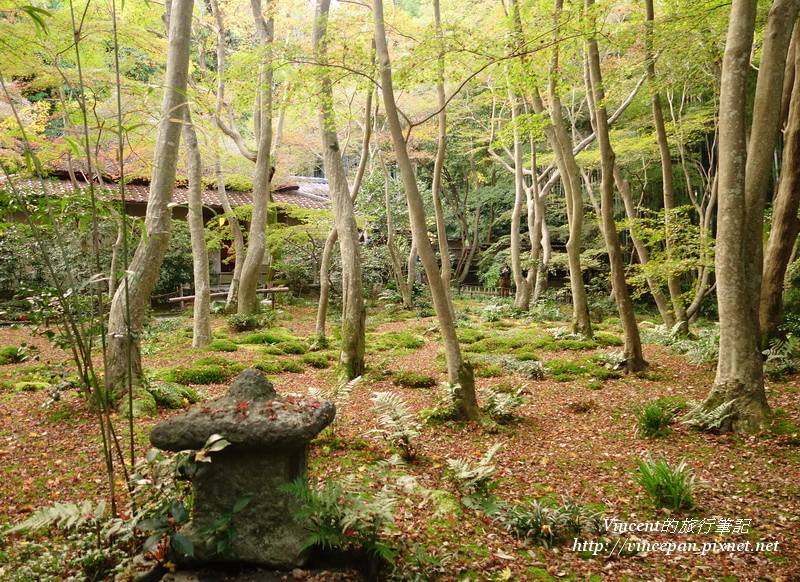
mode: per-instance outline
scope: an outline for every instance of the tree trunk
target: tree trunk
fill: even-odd
[[[624,342],[624,368],[626,372],[636,372],[645,368],[647,364],[643,357],[640,337],[627,285],[621,244],[615,224],[614,207],[614,178],[615,156],[610,140],[607,110],[605,106],[605,93],[603,88],[598,45],[595,37],[591,34],[587,39],[587,55],[589,79],[588,92],[595,132],[597,136],[600,152],[601,182],[601,224],[610,262],[612,288],[623,330]],[[584,0],[588,12],[595,0]]]
[[[449,288],[451,277],[451,261],[445,221],[440,194],[442,181],[442,174],[445,158],[447,139],[446,99],[444,85],[444,53],[441,44],[438,50],[437,77],[436,87],[438,111],[437,149],[434,164],[432,184],[432,195],[441,268],[441,277],[444,285]],[[434,17],[437,41],[441,43],[441,13],[439,0],[433,0]]]
[[[190,49],[193,0],[174,0],[170,21],[169,42],[164,96],[162,102],[156,147],[154,158],[157,162],[154,167],[144,225],[145,236],[141,239],[128,270],[128,274],[114,295],[109,315],[107,360],[105,378],[106,391],[113,396],[131,387],[141,386],[142,372],[140,341],[144,314],[168,245],[172,210],[169,205],[173,196],[181,131],[180,111],[185,105]]]
[[[341,374],[347,381],[360,376],[364,370],[365,330],[366,315],[363,294],[363,287],[359,241],[359,233],[341,154],[333,111],[333,95],[330,78],[324,70],[320,83],[319,123],[322,140],[324,164],[330,187],[335,225],[339,240],[342,263],[342,291],[343,297],[340,358],[339,364]],[[327,57],[325,38],[330,0],[318,0],[313,31],[313,45],[319,62],[325,64]]]
[[[647,76],[651,86],[651,103],[662,171],[662,189],[665,214],[665,227],[667,234],[665,245],[668,258],[671,264],[675,254],[670,218],[675,206],[673,167],[661,101],[661,95],[656,89],[655,61],[652,46],[652,24],[654,17],[653,0],[645,0],[646,10],[646,17],[648,25],[645,31],[646,38],[645,43],[647,55]],[[688,318],[685,307],[679,277],[671,272],[667,274],[667,284],[672,305],[671,321],[663,320],[670,329],[679,324],[678,331],[680,335],[686,335],[688,331]]]
[[[795,66],[793,89],[791,93],[787,122],[785,127],[780,180],[773,203],[771,228],[764,259],[764,273],[759,308],[761,348],[766,350],[769,346],[769,341],[779,336],[779,327],[782,321],[783,293],[786,273],[800,229],[800,222],[797,215],[800,204],[800,168],[797,163],[800,158],[800,75],[797,70],[800,66],[800,44],[797,37],[799,27],[795,26],[794,52],[790,56]]]
[[[781,112],[782,81],[791,30],[798,13],[798,0],[776,0],[770,10],[757,82],[749,151],[746,130],[747,88],[756,12],[756,0],[733,0],[722,70],[720,110],[719,173],[719,206],[716,262],[717,290],[720,324],[720,341],[717,374],[711,391],[700,409],[710,412],[725,404],[729,412],[719,428],[742,433],[766,428],[771,412],[764,392],[762,361],[759,345],[758,298],[760,289],[762,262],[761,252],[764,191],[767,185]]]
[[[229,225],[232,235],[232,241],[234,252],[234,268],[231,281],[226,300],[225,310],[229,313],[234,313],[238,311],[238,293],[242,267],[245,256],[245,247],[243,231],[239,220],[234,213],[227,195],[225,183],[220,160],[217,155],[216,167],[217,185],[219,197]]]
[[[457,417],[475,422],[479,417],[472,367],[463,359],[455,330],[454,312],[448,287],[444,286],[433,249],[429,239],[423,200],[418,188],[414,171],[407,150],[394,96],[391,67],[384,24],[382,0],[373,0],[373,15],[375,31],[375,39],[379,63],[381,84],[386,115],[390,129],[398,166],[403,177],[413,237],[422,263],[427,275],[438,319],[446,356],[449,382],[454,386],[454,401]]]
[[[271,181],[272,173],[271,156],[272,134],[272,97],[273,93],[272,48],[274,33],[274,22],[272,18],[264,19],[261,7],[261,0],[251,0],[251,6],[257,29],[259,41],[264,49],[264,56],[260,65],[259,78],[260,84],[256,120],[258,143],[253,182],[253,209],[249,232],[247,250],[241,274],[237,309],[238,313],[248,314],[255,313],[258,308],[257,290],[266,249],[265,234],[269,214],[268,205],[271,199]],[[267,0],[267,7],[263,12],[269,14],[271,0]]]
[[[186,106],[184,114],[185,123],[183,130],[188,160],[188,207],[187,222],[189,227],[192,251],[194,288],[193,321],[193,332],[192,347],[197,348],[207,347],[211,342],[209,259],[206,242],[202,198],[202,162],[195,129],[192,123],[191,111]]]

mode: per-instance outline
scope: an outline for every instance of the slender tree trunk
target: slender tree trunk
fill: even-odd
[[[246,314],[255,313],[258,308],[257,290],[266,249],[266,231],[269,214],[268,205],[271,200],[271,184],[272,170],[271,157],[272,135],[272,97],[273,93],[272,48],[274,33],[274,22],[272,17],[265,19],[261,7],[261,0],[251,0],[251,6],[257,29],[259,41],[264,49],[264,56],[260,65],[259,78],[259,95],[256,115],[258,143],[253,182],[253,209],[249,232],[247,250],[241,273],[237,312]],[[265,12],[269,14],[271,0],[267,0]]]
[[[593,112],[593,120],[600,150],[601,182],[601,223],[610,263],[612,288],[623,330],[624,342],[624,368],[626,372],[636,372],[645,368],[647,364],[643,357],[640,337],[627,285],[621,244],[615,224],[614,207],[614,178],[615,156],[610,140],[607,110],[605,106],[605,93],[603,88],[598,45],[595,37],[592,35],[587,38],[587,60],[589,76],[589,87],[587,87]],[[588,12],[595,0],[584,0]]]
[[[335,226],[339,237],[342,262],[342,289],[343,297],[340,358],[339,363],[341,374],[347,381],[360,376],[364,370],[365,328],[366,315],[363,294],[363,287],[359,241],[359,233],[341,154],[332,107],[333,97],[331,82],[327,71],[323,71],[320,83],[319,119],[326,173],[330,186]],[[330,0],[318,0],[313,31],[313,45],[319,62],[324,64],[328,58],[325,38]]]
[[[420,258],[427,275],[438,319],[446,356],[449,382],[453,385],[456,414],[464,420],[476,421],[480,418],[475,391],[474,376],[471,365],[463,359],[455,331],[454,312],[448,288],[443,283],[434,252],[429,240],[423,200],[418,188],[414,171],[407,150],[394,95],[391,68],[384,23],[382,0],[372,0],[376,45],[380,69],[380,75],[385,111],[393,141],[397,162],[403,178],[413,235]]]
[[[710,411],[725,405],[728,413],[719,428],[739,432],[765,429],[771,412],[764,391],[762,363],[759,340],[758,302],[761,281],[763,200],[768,181],[782,108],[780,103],[786,57],[791,31],[798,14],[798,0],[775,0],[768,17],[756,89],[749,149],[746,130],[747,88],[756,13],[756,0],[733,0],[722,70],[720,110],[719,177],[719,206],[716,263],[717,289],[720,323],[719,356],[715,383],[700,409]]]
[[[109,313],[108,338],[108,355],[105,380],[107,393],[116,394],[127,389],[128,383],[135,388],[141,385],[142,375],[140,340],[144,314],[168,245],[172,210],[169,205],[173,196],[181,131],[180,111],[185,105],[190,49],[193,0],[173,0],[170,22],[168,55],[164,94],[154,158],[157,162],[152,177],[148,204],[144,224],[145,237],[140,241],[128,270],[129,274],[124,283],[117,288]]]
[[[436,95],[439,109],[438,116],[437,146],[432,183],[432,195],[441,267],[441,277],[444,285],[449,287],[451,278],[451,261],[446,228],[440,193],[442,186],[442,172],[444,164],[447,142],[447,130],[446,99],[444,85],[444,72],[445,68],[443,47],[441,45],[438,49]],[[442,43],[440,0],[433,0],[434,18],[437,40]]]
[[[675,318],[670,306],[657,281],[650,277],[646,277],[646,281],[652,297],[653,297],[662,320],[667,328],[672,329],[675,324]],[[615,163],[614,170],[615,182],[622,198],[628,220],[632,222],[637,218],[631,194],[630,185],[623,177],[618,165]],[[649,252],[643,241],[637,236],[634,228],[631,228],[630,237],[639,260],[640,264],[645,268],[649,260]]]
[[[652,24],[654,17],[653,0],[645,0],[646,10],[646,17],[648,25],[645,31],[646,38],[645,43],[647,55],[647,76],[651,86],[651,104],[662,170],[662,188],[665,214],[665,228],[667,232],[665,243],[668,261],[672,262],[675,258],[675,251],[670,220],[675,207],[673,167],[662,107],[661,94],[656,88],[655,60],[652,45]],[[680,324],[677,330],[682,336],[688,333],[688,318],[684,303],[680,280],[675,273],[669,272],[667,276],[667,284],[672,305],[672,314],[671,321],[663,320],[672,329],[676,324]]]
[[[192,347],[197,348],[207,347],[211,342],[209,259],[206,241],[202,199],[202,160],[190,109],[185,107],[183,132],[188,160],[188,177],[189,193],[187,222],[189,227],[192,251],[194,288],[193,321],[193,332]]]
[[[786,273],[800,229],[798,218],[798,209],[800,205],[800,166],[796,163],[800,158],[800,76],[796,73],[800,65],[800,44],[797,37],[800,26],[796,25],[792,51],[789,56],[794,64],[793,89],[789,97],[788,117],[785,128],[780,180],[773,203],[771,228],[764,259],[764,273],[759,308],[761,348],[768,349],[770,339],[778,337],[782,319],[783,295]]]
[[[242,267],[245,256],[245,247],[243,231],[240,221],[234,212],[227,195],[226,187],[219,157],[217,155],[216,166],[217,188],[221,204],[225,213],[232,235],[232,243],[234,251],[234,267],[226,301],[225,312],[232,313],[237,313],[239,285]]]

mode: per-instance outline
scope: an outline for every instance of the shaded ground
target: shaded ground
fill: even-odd
[[[388,538],[399,551],[396,579],[417,580],[769,580],[775,582],[800,580],[800,453],[797,434],[740,436],[701,434],[682,424],[675,424],[668,438],[651,440],[637,436],[632,405],[661,397],[701,400],[709,390],[714,374],[709,366],[696,366],[663,346],[647,344],[644,353],[651,366],[644,374],[600,381],[588,372],[534,380],[507,373],[478,378],[478,385],[508,392],[522,387],[526,400],[510,424],[469,425],[447,422],[424,425],[416,442],[417,456],[412,464],[386,466],[393,451],[379,435],[370,397],[381,391],[395,392],[414,413],[435,407],[440,391],[393,385],[391,372],[410,369],[444,381],[444,366],[433,319],[393,319],[385,313],[370,318],[369,373],[361,382],[337,394],[339,415],[332,432],[326,431],[312,446],[310,477],[316,482],[348,479],[376,489],[389,484],[396,492],[395,528]],[[66,392],[60,401],[43,408],[48,396],[44,390],[18,391],[14,381],[47,373],[68,357],[25,328],[0,328],[0,346],[31,344],[38,347],[38,360],[0,366],[0,527],[21,521],[35,509],[53,502],[97,498],[107,491],[99,450],[97,421],[75,391]],[[497,499],[510,504],[537,500],[556,503],[567,497],[600,513],[608,520],[635,523],[660,523],[658,530],[583,536],[547,549],[515,538],[491,515],[461,505],[459,492],[448,475],[448,459],[460,458],[476,464],[495,443],[503,444],[494,457]],[[680,512],[655,509],[632,477],[637,457],[662,455],[673,464],[685,458],[697,477],[696,509]],[[158,372],[212,355],[251,365],[277,356],[264,354],[262,346],[240,345],[238,351],[219,354],[192,351],[185,330],[192,322],[183,318],[178,326],[160,325],[169,331],[150,334],[143,345],[147,367]],[[17,536],[0,541],[0,580],[24,580],[25,563],[41,558],[42,538]],[[319,369],[303,364],[300,372],[271,374],[279,393],[329,390],[337,383],[332,368]],[[475,313],[463,318],[466,326],[496,338],[529,331],[541,337],[560,323],[536,324],[522,320],[481,321]],[[781,419],[800,424],[800,391],[794,378],[784,382],[767,384],[769,401]],[[287,308],[276,324],[305,339],[311,334],[312,309],[301,305]],[[535,352],[540,361],[561,360],[583,363],[593,354],[608,352],[614,348],[560,349],[558,342]],[[134,438],[141,453],[147,451],[146,432],[172,411],[137,420]],[[388,331],[409,333],[423,345],[411,348],[381,345]],[[196,386],[208,399],[224,393],[225,385]],[[221,319],[216,325],[217,335],[237,340],[247,335],[229,332]],[[286,579],[337,580],[332,573],[314,577],[285,574]],[[119,418],[120,441],[127,442],[125,423]],[[600,551],[584,542],[604,543]],[[459,308],[466,312],[475,307],[466,303]],[[300,360],[301,354],[279,358]],[[619,334],[613,324],[605,331]]]

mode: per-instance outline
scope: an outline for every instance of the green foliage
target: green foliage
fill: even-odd
[[[530,543],[547,548],[551,548],[580,536],[602,533],[602,525],[599,514],[579,505],[570,499],[563,499],[561,505],[548,505],[537,500],[532,503],[503,509],[499,514],[497,519],[506,529],[516,537]]]
[[[530,309],[527,316],[532,322],[545,322],[568,321],[569,317],[559,305],[551,301],[544,300],[534,303]]]
[[[498,365],[494,364],[489,364],[479,361],[474,361],[473,364],[474,373],[476,377],[485,378],[490,378],[503,376],[505,373],[504,369]]]
[[[506,317],[510,317],[514,312],[514,307],[510,300],[499,299],[495,298],[485,305],[484,305],[479,314],[479,317],[486,322],[496,322]]]
[[[236,332],[252,331],[262,326],[262,318],[260,314],[240,314],[236,313],[227,317],[226,323],[230,329]]]
[[[770,341],[769,348],[764,353],[767,357],[764,366],[764,371],[768,378],[773,381],[782,381],[797,371],[800,360],[800,338],[790,334],[784,339],[775,338]]]
[[[372,410],[376,415],[376,421],[379,427],[369,432],[378,434],[393,447],[397,449],[404,460],[408,462],[413,461],[416,455],[416,441],[419,434],[419,425],[414,416],[408,409],[403,401],[397,394],[390,392],[376,392],[370,400],[374,403]]]
[[[0,347],[0,365],[19,363],[23,362],[29,358],[29,352],[25,344],[20,346],[14,346]]]
[[[328,479],[323,486],[309,487],[302,478],[280,488],[296,496],[302,503],[302,510],[294,517],[305,525],[310,534],[304,543],[305,548],[316,546],[329,550],[362,549],[378,561],[393,562],[397,553],[391,538],[394,531],[394,508],[398,500],[393,491],[386,486],[380,487],[379,482],[371,481],[360,485],[353,478],[344,478],[341,484]]]
[[[722,423],[733,414],[732,407],[736,399],[722,403],[711,409],[707,409],[703,404],[699,404],[690,410],[683,418],[683,422],[700,430],[712,432],[718,431],[721,427]]]
[[[468,508],[481,510],[487,513],[494,513],[498,508],[498,501],[493,492],[500,483],[494,477],[496,469],[493,460],[494,456],[501,447],[503,443],[495,443],[477,463],[461,458],[447,458],[448,467],[447,476],[462,494],[462,503]]]
[[[168,248],[161,264],[157,281],[153,291],[153,297],[163,297],[175,293],[179,287],[190,286],[193,282],[193,273],[191,247],[188,225],[185,221],[172,221]]]
[[[576,362],[563,360],[551,360],[544,365],[548,373],[554,376],[564,376],[570,379],[574,376],[581,375],[589,371],[587,367]]]
[[[638,484],[643,487],[645,491],[657,508],[666,508],[672,510],[690,509],[694,506],[693,497],[695,485],[695,479],[684,458],[677,465],[672,466],[662,457],[656,461],[648,454],[647,459],[635,458],[637,469],[632,478]]]
[[[510,422],[514,419],[514,411],[525,403],[526,398],[523,393],[524,388],[520,387],[511,392],[500,392],[488,387],[478,389],[480,399],[483,403],[482,410],[500,424],[504,424]]]
[[[153,397],[158,408],[179,409],[198,402],[201,399],[197,392],[189,387],[176,382],[155,381],[147,382],[146,389]]]
[[[56,527],[67,530],[87,527],[94,528],[103,522],[106,517],[106,504],[104,500],[95,504],[90,500],[86,500],[81,503],[65,503],[57,502],[53,505],[36,510],[29,518],[5,531],[3,535],[11,533],[29,530],[41,530]]]
[[[667,436],[670,432],[669,426],[673,421],[677,412],[677,408],[674,403],[667,399],[658,399],[642,404],[636,405],[633,410],[637,425],[636,432],[641,435],[647,438],[662,438]]]
[[[436,385],[437,383],[436,379],[427,375],[408,370],[402,370],[393,372],[393,384],[410,388],[430,388]]]

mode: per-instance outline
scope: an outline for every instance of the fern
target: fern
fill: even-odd
[[[476,465],[462,458],[455,458],[447,459],[449,470],[449,477],[464,496],[461,501],[466,506],[473,509],[482,509],[488,513],[492,513],[498,509],[497,501],[492,493],[499,483],[493,478],[496,468],[492,463],[494,456],[501,447],[503,443],[496,443],[487,452]]]
[[[710,411],[705,409],[702,404],[695,407],[683,418],[683,422],[702,430],[708,431],[719,430],[723,422],[733,414],[732,409],[733,403],[738,399],[734,399],[724,402]]]
[[[81,528],[85,526],[96,527],[106,519],[106,504],[104,500],[94,505],[91,501],[87,500],[82,503],[63,503],[57,502],[52,506],[42,508],[36,511],[26,520],[7,530],[5,534],[27,530],[41,530],[56,526],[60,529],[68,530]]]
[[[523,388],[519,387],[516,391],[509,393],[498,392],[491,388],[486,387],[479,389],[480,397],[485,403],[482,409],[499,423],[507,423],[514,419],[514,410],[524,404],[526,397],[522,394]]]
[[[397,394],[390,392],[376,392],[371,400],[375,404],[372,409],[377,415],[378,429],[373,429],[370,433],[377,433],[392,446],[400,450],[403,459],[410,462],[416,455],[416,440],[419,434],[419,426],[414,417]]]

